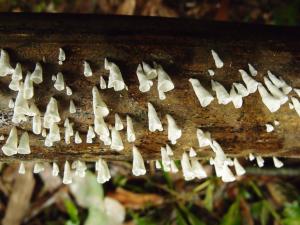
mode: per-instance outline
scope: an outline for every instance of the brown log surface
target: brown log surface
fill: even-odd
[[[0,152],[0,161],[29,160],[56,161],[80,159],[90,161],[96,160],[98,156],[113,160],[130,160],[132,145],[126,141],[126,130],[121,132],[125,148],[122,152],[111,151],[98,140],[93,144],[85,144],[85,136],[88,126],[93,124],[92,97],[91,90],[94,85],[99,86],[99,76],[109,77],[103,66],[104,58],[108,57],[119,66],[129,90],[115,92],[111,89],[101,90],[101,94],[111,111],[106,120],[109,124],[114,124],[114,113],[119,113],[125,122],[126,113],[133,118],[137,138],[136,145],[148,160],[160,158],[160,147],[167,143],[167,127],[165,115],[170,113],[183,129],[183,136],[173,148],[177,158],[190,147],[194,147],[199,153],[199,157],[208,157],[211,153],[211,149],[199,149],[196,136],[196,129],[201,128],[205,131],[210,131],[213,138],[219,142],[226,153],[232,156],[244,156],[251,152],[264,156],[300,157],[300,119],[294,110],[290,110],[287,103],[275,113],[270,113],[263,104],[258,92],[245,98],[242,109],[235,109],[232,103],[225,105],[218,105],[216,99],[206,108],[201,107],[188,80],[190,78],[197,78],[211,91],[208,69],[215,69],[216,75],[212,78],[223,84],[229,92],[232,82],[242,82],[238,69],[247,69],[247,64],[252,63],[259,72],[255,79],[261,82],[268,69],[282,77],[293,87],[300,87],[300,27],[282,27],[242,24],[204,22],[195,20],[139,17],[84,15],[60,14],[0,14],[0,47],[6,49],[11,57],[11,63],[14,67],[16,62],[20,62],[25,70],[33,71],[36,62],[41,61],[44,70],[44,83],[35,86],[35,102],[43,113],[51,96],[55,97],[59,103],[59,109],[62,119],[69,117],[76,130],[80,131],[83,143],[66,145],[63,140],[50,148],[44,147],[44,138],[31,134],[31,123],[22,123],[17,130],[29,130],[32,154],[7,157]],[[155,82],[150,92],[142,93],[138,90],[138,81],[135,73],[137,66],[142,60],[149,62],[157,61],[168,72],[175,84],[175,89],[167,93],[167,99],[163,101],[159,100]],[[15,98],[16,93],[8,89],[10,77],[0,77],[0,134],[8,135],[11,127],[12,110],[8,108],[8,102],[11,97]],[[148,129],[147,110],[147,102],[153,103],[163,123],[164,131],[151,133]],[[65,91],[59,92],[53,87],[51,76],[59,71],[63,72],[66,83],[73,91],[73,96],[66,96]],[[221,69],[216,69],[210,51],[215,48],[226,65]],[[90,62],[94,75],[88,78],[83,75],[83,59]],[[265,124],[276,120],[280,121],[280,125],[271,133],[266,133]],[[58,50],[61,46],[66,51],[66,61],[62,66],[58,65]],[[77,114],[68,114],[69,99],[73,99],[77,108]],[[296,96],[293,91],[290,95]],[[42,62],[43,56],[46,62]]]

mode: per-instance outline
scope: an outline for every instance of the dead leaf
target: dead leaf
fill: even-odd
[[[115,199],[125,206],[126,208],[135,209],[140,209],[144,208],[148,205],[156,205],[154,206],[160,205],[163,203],[163,199],[161,196],[154,194],[144,194],[146,193],[140,194],[132,192],[131,192],[121,188],[117,188],[115,193],[108,193],[108,196]]]

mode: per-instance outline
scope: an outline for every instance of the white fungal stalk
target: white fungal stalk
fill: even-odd
[[[236,91],[234,85],[232,85],[230,92],[230,97],[233,104],[235,108],[241,108],[243,103],[243,99],[242,98],[243,96]]]
[[[153,68],[148,64],[144,62],[142,62],[143,71],[145,72],[147,79],[155,79],[157,76],[157,72],[155,68]]]
[[[58,176],[59,172],[59,168],[57,164],[58,163],[53,162],[52,169],[52,176]]]
[[[102,99],[96,86],[94,86],[92,90],[93,100],[93,110],[96,117],[96,115],[104,117],[108,115],[109,114],[109,110],[107,106],[103,100]]]
[[[76,113],[76,107],[73,100],[71,98],[69,108],[69,112],[72,114]]]
[[[42,120],[40,114],[38,114],[34,116],[32,120],[32,129],[33,133],[37,135],[41,133],[42,129]]]
[[[30,77],[30,78],[35,84],[39,84],[43,82],[43,70],[41,64],[38,62],[37,61],[35,68]]]
[[[18,148],[17,149],[17,153],[22,154],[29,154],[31,153],[29,141],[29,136],[27,132],[24,132],[21,136],[19,142]]]
[[[75,136],[75,144],[81,144],[82,142],[82,140],[80,136],[78,131],[76,131]]]
[[[130,142],[134,142],[136,139],[136,137],[134,129],[132,120],[130,116],[128,115],[126,116],[127,126],[127,141]]]
[[[197,156],[197,154],[195,150],[193,150],[195,149],[191,147],[189,150],[189,157],[191,157],[192,158]]]
[[[52,123],[56,123],[60,122],[61,119],[58,111],[58,107],[56,99],[53,97],[51,97],[49,103],[47,105],[46,111],[44,115],[44,122],[43,124],[44,128],[50,128],[50,127]]]
[[[119,131],[123,129],[124,127],[122,121],[120,117],[116,112],[115,114],[115,129]]]
[[[30,115],[30,112],[28,103],[26,99],[24,99],[23,94],[23,84],[21,81],[20,86],[20,88],[15,101],[14,112],[12,120],[12,122],[16,123],[20,123],[22,121],[27,121],[27,117],[26,119],[25,115]]]
[[[162,147],[161,148],[161,159],[164,170],[166,171],[165,169],[169,167],[171,163],[171,160],[167,151],[166,148]]]
[[[246,173],[245,169],[244,168],[239,162],[236,158],[234,158],[234,162],[233,160],[235,170],[237,175],[237,176],[241,176]]]
[[[118,131],[113,127],[111,130],[111,145],[110,147],[112,150],[121,151],[125,148],[124,147],[121,137],[119,133],[119,131]]]
[[[189,81],[192,85],[194,91],[199,101],[201,106],[204,107],[208,106],[214,99],[214,98],[201,84],[197,79],[190,78]]]
[[[255,160],[255,156],[251,153],[249,155],[249,160],[251,161]]]
[[[133,175],[137,176],[144,175],[146,174],[146,170],[145,168],[144,161],[141,154],[137,148],[136,146],[133,146],[132,152],[133,156],[132,171]]]
[[[109,77],[108,84],[108,88],[114,88],[115,91],[120,91],[124,89],[125,87],[126,86],[122,76],[121,72],[119,68],[115,63],[111,62],[109,62],[105,57],[105,62],[104,62],[106,71],[107,70],[109,70]]]
[[[277,157],[273,157],[273,161],[274,165],[276,168],[280,168],[284,166],[282,165],[284,165],[282,161],[280,161]]]
[[[45,168],[44,167],[42,163],[38,162],[34,164],[34,166],[33,173],[37,174],[44,171]]]
[[[298,99],[294,97],[291,97],[292,103],[293,103],[293,107],[297,113],[299,117],[300,115],[300,103]]]
[[[164,92],[159,90],[158,91],[160,101],[161,100],[165,100],[166,98],[166,96]]]
[[[23,95],[24,99],[31,99],[34,95],[34,89],[32,80],[30,79],[31,75],[29,72],[28,72],[25,78],[24,85]]]
[[[20,85],[20,81],[18,80],[14,80],[12,79],[9,85],[9,89],[13,90],[14,91],[19,91]]]
[[[211,50],[212,55],[215,63],[215,66],[218,68],[222,68],[224,65],[223,61],[222,61],[217,53],[213,50]]]
[[[90,64],[86,61],[85,60],[83,64],[84,68],[84,76],[86,77],[90,77],[94,74],[93,73],[91,69]]]
[[[14,104],[15,106],[13,99],[10,99],[9,102],[8,107],[12,109],[13,107],[14,109]]]
[[[264,82],[266,86],[270,92],[274,97],[279,99],[281,103],[282,104],[286,103],[288,100],[288,96],[286,95],[276,86],[266,77],[264,77]]]
[[[210,70],[209,68],[208,73],[210,76],[214,76],[215,74],[215,73],[211,68]]]
[[[97,182],[101,184],[102,184],[110,180],[111,177],[109,169],[107,163],[103,159],[99,159],[96,163],[97,178]]]
[[[72,89],[68,86],[66,86],[66,94],[69,96],[71,96],[73,92],[72,93]]]
[[[159,160],[155,160],[155,168],[159,170],[160,168],[161,170],[161,165]]]
[[[231,182],[235,181],[236,178],[234,176],[232,172],[227,165],[224,164],[223,166],[222,173],[222,181],[225,182]]]
[[[158,85],[157,87],[158,91],[164,92],[164,93],[172,90],[173,88],[174,90],[174,84],[171,79],[170,77],[165,71],[162,67],[161,65],[157,64],[156,67],[157,72],[158,76]]]
[[[269,110],[271,113],[275,112],[280,108],[281,102],[278,98],[276,98],[268,93],[268,92],[262,84],[259,84],[258,87],[259,92],[262,99],[262,101]]]
[[[218,100],[218,104],[223,104],[225,105],[231,102],[231,99],[229,94],[222,84],[219,83],[219,82],[212,80],[211,79],[212,90],[216,92],[216,96]]]
[[[102,89],[106,89],[107,87],[106,82],[103,77],[104,76],[100,76],[100,88]]]
[[[233,85],[237,90],[238,94],[242,95],[242,97],[245,97],[249,95],[249,91],[247,89],[243,84],[239,83],[233,83]]]
[[[261,156],[257,156],[256,159],[257,163],[259,167],[263,167],[264,165],[264,160]]]
[[[8,54],[5,50],[1,49],[0,64],[0,77],[4,77],[8,75],[8,74],[12,74],[14,70],[10,64],[10,59]]]
[[[173,156],[174,154],[172,149],[167,143],[166,146],[166,151],[168,156]]]
[[[245,84],[246,84],[247,89],[249,93],[253,93],[256,92],[258,84],[258,82],[251,77],[247,72],[241,69],[239,71]]]
[[[248,65],[249,71],[252,76],[256,76],[258,72],[257,71],[249,62]]]
[[[66,56],[64,50],[61,48],[59,48],[59,52],[58,61],[59,65],[62,65],[66,58]]]
[[[60,130],[58,125],[56,123],[52,123],[50,127],[49,132],[47,136],[48,140],[52,142],[56,142],[61,140],[60,134]]]
[[[148,121],[149,129],[151,132],[155,132],[156,130],[161,131],[163,131],[163,127],[161,122],[153,105],[149,102],[148,103]]]
[[[96,116],[95,115],[94,122],[94,131],[100,136],[105,137],[109,137],[110,133],[109,134],[109,130],[103,118],[104,117]]]
[[[24,162],[21,162],[19,166],[18,173],[21,174],[25,174],[26,172],[26,171],[25,167]]]
[[[62,180],[63,184],[70,184],[72,183],[73,175],[71,170],[70,165],[68,161],[66,161],[64,166],[63,181]]]
[[[191,165],[189,158],[186,152],[185,151],[182,155],[181,162],[182,172],[185,180],[188,181],[193,180],[195,177],[194,172]]]
[[[274,126],[271,124],[267,124],[265,125],[266,127],[266,131],[269,133],[273,131],[274,130]]]
[[[3,150],[4,155],[9,156],[13,156],[11,155],[17,154],[18,140],[17,130],[16,127],[12,127],[12,128],[7,139],[5,143],[2,147],[2,152]]]
[[[208,132],[204,132],[200,129],[197,129],[197,137],[199,145],[199,147],[203,147],[210,146],[212,143],[211,134]]]
[[[170,169],[170,171],[173,173],[177,173],[179,170],[174,161],[173,159],[171,162]]]
[[[171,115],[167,114],[166,116],[168,123],[168,140],[170,140],[172,144],[176,144],[178,139],[180,138],[182,134],[182,130],[178,127],[174,119]]]
[[[277,88],[281,88],[284,94],[288,94],[292,89],[293,88],[288,85],[287,84],[282,78],[282,77],[277,78],[273,73],[270,72],[272,71],[267,71],[268,76],[272,82]]]
[[[6,140],[5,139],[4,135],[0,135],[0,141]]]
[[[94,130],[92,126],[89,126],[87,134],[87,138],[86,142],[88,143],[92,143],[93,142],[93,138],[97,137],[96,136]]]
[[[149,80],[146,75],[142,68],[141,64],[139,64],[137,68],[136,72],[139,82],[139,90],[142,92],[148,92],[153,85],[153,81]]]
[[[200,163],[196,158],[192,158],[191,161],[191,166],[194,176],[199,179],[202,179],[207,177],[207,174],[203,167]]]
[[[77,176],[83,178],[85,177],[87,168],[86,163],[79,160],[77,160],[73,162],[71,167],[73,168],[71,169],[75,169],[75,174],[74,172],[75,176]]]
[[[19,81],[23,79],[22,71],[22,67],[20,63],[17,63],[15,68],[12,74],[12,80]]]
[[[65,83],[63,75],[61,72],[58,72],[57,75],[56,80],[54,84],[54,87],[59,91],[61,91],[65,89]]]

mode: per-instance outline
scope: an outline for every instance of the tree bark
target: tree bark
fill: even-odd
[[[95,161],[99,156],[112,160],[131,160],[132,145],[126,141],[126,129],[121,132],[125,147],[124,151],[118,152],[112,151],[99,140],[93,144],[85,144],[85,137],[88,126],[93,124],[92,96],[91,90],[94,85],[99,86],[99,76],[108,77],[108,73],[104,68],[104,58],[107,57],[119,66],[128,89],[117,93],[111,89],[101,90],[104,99],[110,109],[110,113],[106,120],[109,124],[114,125],[114,113],[119,113],[125,125],[126,113],[132,117],[137,138],[135,144],[141,151],[146,160],[160,159],[160,147],[167,143],[167,126],[165,114],[171,114],[183,130],[183,134],[176,145],[172,146],[176,158],[180,158],[182,152],[192,147],[196,149],[199,157],[207,158],[213,153],[209,148],[198,148],[196,128],[211,132],[213,138],[218,141],[227,155],[242,157],[252,153],[264,156],[300,157],[300,135],[299,116],[285,104],[275,113],[270,113],[263,104],[258,92],[244,98],[242,109],[235,109],[232,103],[220,106],[215,99],[207,108],[201,107],[188,80],[190,78],[197,78],[212,93],[210,85],[211,77],[207,74],[207,69],[214,69],[216,74],[213,79],[223,84],[229,92],[232,82],[242,82],[238,69],[247,69],[247,64],[251,63],[259,71],[255,79],[263,83],[263,78],[269,70],[282,77],[293,87],[300,87],[300,27],[281,27],[257,25],[207,22],[185,19],[87,15],[59,14],[0,14],[0,46],[8,51],[13,66],[20,61],[24,70],[33,71],[36,62],[41,62],[44,70],[44,83],[35,86],[35,103],[43,113],[52,95],[58,100],[60,114],[63,119],[59,126],[63,127],[63,120],[68,116],[83,139],[83,143],[66,145],[63,140],[49,148],[44,146],[44,138],[31,134],[31,123],[22,123],[17,129],[30,131],[30,142],[32,153],[28,155],[16,155],[8,157],[0,153],[0,161],[14,161],[23,160],[46,161],[80,160]],[[167,93],[167,99],[163,101],[159,100],[155,82],[150,92],[142,93],[138,90],[138,81],[135,73],[137,66],[142,60],[150,63],[154,61],[160,63],[169,74],[175,85],[175,89]],[[0,133],[7,137],[12,125],[12,110],[8,108],[8,102],[11,97],[15,98],[16,93],[8,89],[10,77],[0,77]],[[148,129],[147,102],[151,102],[155,107],[163,123],[164,131],[151,133]],[[64,74],[65,82],[73,91],[73,96],[66,96],[65,91],[57,92],[50,77],[60,71]],[[216,49],[224,63],[223,69],[216,69],[210,50]],[[83,60],[89,61],[94,74],[88,78],[83,75]],[[272,123],[276,118],[281,124],[271,133],[266,132],[265,123]],[[62,66],[58,65],[58,48],[63,48],[66,53],[66,60]],[[76,114],[68,114],[69,99],[74,99],[77,110]],[[289,96],[296,96],[293,91]]]

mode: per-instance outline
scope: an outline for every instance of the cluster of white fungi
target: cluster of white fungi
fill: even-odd
[[[15,100],[9,99],[9,106],[13,111],[12,122],[17,125],[28,120],[32,116],[32,132],[36,135],[41,135],[44,139],[44,146],[49,147],[62,140],[60,124],[62,119],[59,113],[57,100],[52,96],[43,115],[34,102],[34,90],[36,86],[43,82],[43,69],[40,63],[36,63],[34,72],[27,72],[23,82],[22,66],[18,62],[14,69],[11,65],[8,53],[2,49],[0,60],[0,77],[11,75],[11,81],[8,87],[17,93]],[[235,108],[242,108],[243,98],[258,90],[263,103],[273,113],[289,100],[288,94],[293,88],[286,83],[281,77],[277,77],[269,71],[264,78],[264,85],[253,78],[257,75],[256,69],[248,63],[250,76],[245,70],[238,70],[244,83],[233,83],[229,93],[221,83],[211,79],[211,89],[215,92],[215,96],[201,84],[198,79],[190,78],[189,81],[202,107],[207,107],[216,97],[219,104],[225,105],[232,102]],[[125,127],[121,118],[116,112],[114,126],[107,125],[105,118],[110,112],[98,89],[95,85],[91,90],[94,119],[94,124],[89,126],[86,136],[86,143],[93,143],[94,139],[98,136],[102,142],[114,151],[123,151],[124,145],[120,133]],[[236,158],[232,159],[227,157],[219,143],[213,139],[209,132],[197,129],[196,135],[200,148],[210,147],[214,153],[214,157],[210,158],[209,163],[215,167],[216,176],[221,178],[225,182],[232,182],[239,176],[243,175],[246,171]],[[148,93],[157,77],[157,90],[160,101],[166,99],[166,93],[176,88],[167,72],[158,63],[148,64],[143,62],[137,66],[136,74],[139,84],[139,91]],[[176,174],[179,170],[173,158],[173,151],[170,145],[175,145],[177,141],[182,135],[182,131],[172,116],[167,113],[166,117],[168,125],[167,130],[170,143],[161,148],[161,160],[155,160],[155,168]],[[1,135],[0,141],[5,141],[2,147],[2,152],[7,156],[18,154],[31,154],[29,135],[25,130],[19,138],[16,126],[13,126],[7,138]],[[198,160],[196,151],[191,147],[188,151],[184,152],[181,159],[182,172],[185,180],[200,179],[207,177],[206,171]],[[132,172],[136,177],[147,173],[142,155],[139,150],[134,144],[136,137],[132,118],[127,114],[126,119],[126,133],[127,141],[132,144]],[[100,89],[111,88],[115,91],[128,90],[118,66],[114,63],[105,58],[104,63],[105,70],[109,71],[108,82],[100,75]],[[63,175],[63,184],[71,184],[73,176],[85,177],[86,163],[78,160],[71,164],[65,160]],[[148,127],[150,132],[160,132],[164,129],[161,121],[153,104],[148,101]],[[66,117],[64,123],[64,140],[66,144],[70,144],[72,135],[76,145],[84,142],[78,131],[74,131],[73,124]],[[111,177],[108,164],[100,157],[95,166],[97,173],[97,182],[102,183],[107,182]],[[65,91],[68,96],[72,96],[72,89],[66,85],[63,74],[59,72],[51,77],[57,91]],[[88,77],[93,76],[93,72],[88,61],[83,61],[83,76]],[[224,63],[213,49],[211,52],[217,69],[223,68]],[[297,98],[291,96],[290,108],[295,109],[300,117],[300,104]],[[250,154],[249,161],[256,160],[259,167],[264,166],[264,158]],[[66,58],[64,50],[59,48],[58,64],[62,65]],[[39,162],[34,165],[33,173],[38,173],[44,170],[43,163]],[[271,123],[266,124],[266,131],[271,132],[279,125],[279,121],[274,121],[274,127]],[[76,106],[71,98],[69,106],[69,113],[76,113]],[[53,162],[52,176],[58,176],[59,170],[57,163]],[[274,166],[279,168],[284,165],[278,158],[273,157]],[[22,161],[19,168],[19,174],[25,174],[25,166]],[[211,76],[215,75],[214,69],[210,69],[207,73]],[[293,89],[300,97],[300,89]],[[234,166],[235,174],[231,171],[230,166]]]

